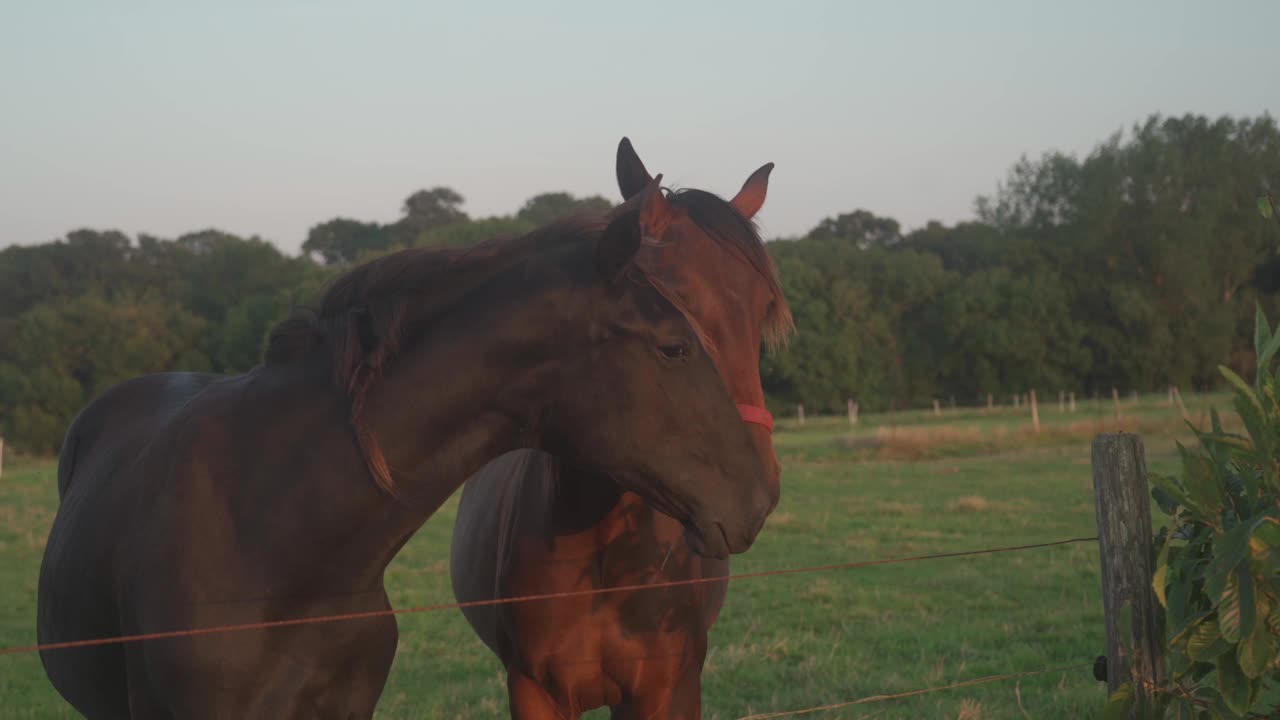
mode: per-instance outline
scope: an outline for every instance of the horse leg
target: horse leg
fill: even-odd
[[[533,679],[517,670],[508,670],[508,681],[509,705],[512,720],[576,720],[580,715],[573,713],[557,704],[547,691]]]

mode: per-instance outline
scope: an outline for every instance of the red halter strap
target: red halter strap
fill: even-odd
[[[774,428],[773,416],[766,408],[740,403],[737,407],[742,418],[745,422],[757,424],[762,426],[772,433]]]

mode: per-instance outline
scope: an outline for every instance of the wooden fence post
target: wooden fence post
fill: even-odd
[[[1069,393],[1069,412],[1073,414],[1076,412],[1076,403],[1074,390]]]
[[[993,397],[992,393],[987,393],[987,409],[990,410],[994,408],[993,401]]]
[[[933,408],[935,417],[941,416],[940,405],[938,398],[933,398]]]
[[[851,425],[857,425],[858,423],[859,407],[857,402],[850,398],[847,402],[848,415],[849,421]]]
[[[1187,410],[1183,402],[1182,397],[1178,388],[1175,385],[1173,389],[1173,394],[1184,420],[1189,422],[1190,420]]]
[[[805,421],[804,406],[801,404],[797,406],[798,425],[804,425]]]
[[[1120,401],[1117,388],[1113,387],[1112,390],[1113,403],[1114,403],[1116,419],[1118,420],[1122,418]]]
[[[1153,700],[1152,686],[1161,688],[1164,678],[1163,641],[1158,620],[1161,611],[1152,587],[1154,568],[1153,538],[1144,450],[1140,436],[1130,433],[1104,433],[1096,436],[1092,445],[1092,465],[1099,544],[1106,634],[1107,684],[1109,694],[1126,682],[1133,681],[1135,701],[1129,715],[1130,720],[1146,717]]]
[[[1034,431],[1038,434],[1040,431],[1040,422],[1038,410],[1036,391],[1032,389],[1029,394],[1032,419]]]

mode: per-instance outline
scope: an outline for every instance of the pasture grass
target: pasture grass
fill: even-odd
[[[736,581],[712,637],[704,684],[704,718],[727,720],[754,713],[796,709],[961,682],[984,676],[1070,666],[1071,670],[804,715],[808,718],[1066,719],[1097,716],[1105,695],[1088,667],[1104,646],[1097,543],[1088,543],[1018,552]],[[1124,397],[1119,420],[1109,398],[1096,404],[1079,401],[1076,415],[1059,413],[1056,402],[1041,404],[1041,433],[1030,432],[1026,408],[965,409],[864,416],[855,429],[843,418],[811,418],[800,428],[793,420],[780,423],[775,442],[785,469],[782,501],[753,549],[732,564],[739,573],[1033,543],[1096,535],[1089,454],[1093,434],[1121,429],[1143,433],[1150,470],[1173,473],[1177,467],[1174,439],[1193,439],[1163,395],[1134,404]],[[504,675],[456,610],[400,616],[400,648],[379,709],[379,718],[507,718]],[[34,643],[36,581],[43,545],[56,505],[55,462],[8,457],[0,482],[0,648]],[[388,585],[397,608],[450,602],[448,546],[456,504],[451,500],[404,549],[388,571]],[[6,719],[75,717],[46,681],[37,655],[0,656],[0,699]],[[1228,399],[1220,396],[1186,398],[1194,422],[1211,400],[1228,419]]]

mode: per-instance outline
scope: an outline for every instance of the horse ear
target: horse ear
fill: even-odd
[[[758,212],[765,202],[769,175],[774,167],[774,163],[767,163],[755,171],[746,181],[731,203],[745,218],[750,219]]]
[[[652,179],[628,138],[624,137],[619,143],[616,161],[616,174],[619,188],[624,200],[630,199],[644,190],[650,183]]]
[[[643,238],[647,236],[645,221],[646,215],[652,215],[655,200],[669,207],[659,188],[662,175],[651,180],[639,193],[609,214],[609,222],[596,245],[595,262],[598,275],[608,282],[616,280],[625,268],[634,258]]]
[[[663,238],[675,214],[675,210],[671,203],[661,191],[659,186],[662,176],[660,173],[642,192],[644,199],[640,208],[640,223],[641,239],[644,244],[653,245],[663,245]]]

